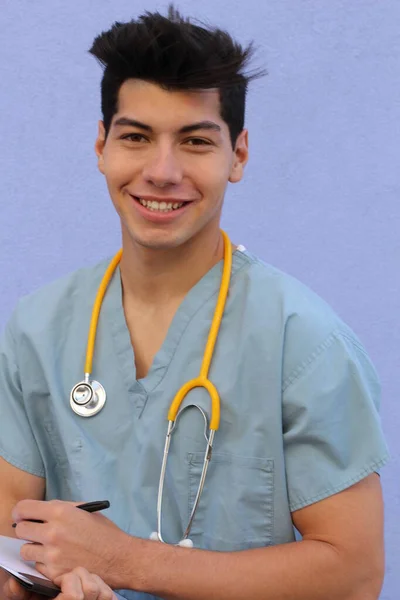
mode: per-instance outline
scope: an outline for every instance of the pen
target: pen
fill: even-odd
[[[96,501],[84,503],[76,506],[76,507],[87,512],[91,513],[107,509],[110,506],[110,502],[107,500],[103,501]],[[35,520],[28,520],[29,522],[40,523],[44,522],[40,520]],[[13,523],[12,526],[14,529],[17,525],[17,523]]]

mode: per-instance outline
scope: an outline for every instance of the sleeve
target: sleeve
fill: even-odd
[[[15,342],[11,320],[0,340],[0,454],[5,460],[18,468],[35,475],[43,477],[45,473],[42,459],[26,412],[18,365],[18,359]]]
[[[344,490],[382,467],[389,458],[379,419],[380,385],[376,372],[368,356],[356,337],[345,331],[338,330],[331,333],[283,385],[283,433],[287,480],[290,508],[292,512]]]

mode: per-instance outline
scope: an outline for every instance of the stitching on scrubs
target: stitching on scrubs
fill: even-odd
[[[260,266],[265,270],[267,270],[269,275],[272,275],[276,277],[279,277],[283,275],[287,276],[289,275],[280,270],[276,267],[262,260],[256,256],[252,255],[246,248],[246,252],[245,256],[248,258],[251,265]],[[289,277],[293,277],[290,274]]]
[[[299,365],[288,375],[283,383],[282,392],[284,392],[301,376],[328,347],[338,338],[337,334],[340,329],[336,329],[328,335],[322,343],[318,345],[316,349]]]
[[[276,471],[274,459],[244,456],[225,453],[213,452],[211,469],[222,465],[222,467],[229,465],[233,467],[232,477],[236,474],[240,481],[240,474],[253,471],[258,474],[255,490],[247,485],[246,488],[251,494],[256,493],[261,505],[256,504],[259,509],[263,506],[262,517],[265,521],[257,526],[258,539],[253,539],[256,548],[261,544],[267,546],[273,545],[274,539],[275,475]],[[192,534],[202,536],[212,542],[222,542],[225,546],[219,550],[247,549],[249,541],[248,530],[254,529],[255,525],[251,525],[253,511],[244,518],[242,532],[245,536],[245,539],[232,538],[232,531],[225,531],[219,534],[214,529],[210,533],[201,528],[201,521],[194,523]],[[186,455],[186,460],[189,465],[189,484],[190,504],[192,506],[197,492],[198,482],[204,456],[203,452],[191,452]],[[204,513],[200,510],[199,515],[204,520]],[[196,472],[190,467],[197,468]],[[245,485],[242,479],[241,486]],[[213,477],[218,473],[214,472]]]
[[[231,464],[249,469],[258,470],[263,470],[268,473],[271,473],[275,471],[275,463],[274,459],[255,456],[248,456],[240,455],[224,452],[214,452],[213,450],[212,457],[213,463]],[[187,452],[187,460],[190,465],[198,466],[203,464],[204,456],[203,452],[198,451],[196,452]]]
[[[343,330],[342,328],[338,327],[318,346],[314,352],[297,367],[293,371],[284,381],[282,391],[284,392],[304,373],[306,369],[310,367],[318,356],[331,345],[333,341],[343,338],[347,340],[355,347],[362,352],[363,356],[370,360],[365,348],[353,337]]]
[[[20,392],[22,396],[22,384],[20,376],[20,371],[17,360],[13,357],[17,357],[17,344],[16,339],[14,336],[13,330],[12,323],[10,322],[4,333],[4,336],[9,335],[11,339],[12,346],[13,346],[12,350],[13,354],[7,353],[6,358],[12,365],[15,369],[18,375],[19,392]],[[17,315],[15,310],[14,317]]]
[[[6,451],[0,445],[0,455],[8,462],[18,468],[28,472],[33,475],[41,477],[45,477],[45,473],[44,469],[42,470],[38,470],[29,466],[25,463],[24,463],[13,457]]]
[[[12,327],[10,322],[4,333],[4,335],[8,334],[12,343],[14,356],[8,353],[7,358],[12,364],[18,375],[19,392],[21,393],[23,405],[32,436],[37,445],[37,441],[35,436],[27,413],[25,408],[25,404],[23,400],[22,383],[20,377],[20,372],[17,361],[13,358],[16,354],[17,344],[14,336]],[[0,454],[6,461],[15,466],[30,473],[42,477],[46,476],[44,466],[39,469],[29,466],[10,454],[0,445]],[[16,310],[14,313],[14,319],[16,315]],[[21,300],[17,303],[20,304]],[[39,448],[38,453],[39,455]]]
[[[270,534],[270,544],[271,546],[275,545],[275,503],[276,505],[275,498],[275,493],[276,495],[275,488],[275,475],[276,471],[274,463],[274,468],[272,472],[272,496],[271,511]]]
[[[134,378],[131,379],[131,360],[133,360],[133,356],[129,333],[127,331],[127,327],[124,315],[122,310],[122,318],[118,312],[115,318],[110,319],[111,326],[110,329],[112,343],[115,353],[118,358],[117,365],[120,374],[133,406],[134,406],[135,389],[138,385],[143,389],[143,385]],[[122,301],[122,284],[119,266],[118,266],[110,283],[109,290],[110,293],[105,295],[103,312],[107,316],[109,310],[116,310],[123,306]],[[113,292],[114,286],[117,289],[113,297]]]
[[[337,337],[342,337],[346,339],[352,343],[355,347],[359,349],[368,360],[370,360],[370,358],[367,353],[366,350],[361,344],[358,340],[353,337],[348,333],[342,330],[339,331],[339,336]]]
[[[347,480],[338,486],[327,488],[319,494],[308,499],[300,498],[294,503],[290,503],[290,511],[293,512],[300,509],[338,493],[357,483],[386,464],[389,459],[389,454],[386,453],[384,457],[378,461],[374,462],[360,471],[357,475]]]

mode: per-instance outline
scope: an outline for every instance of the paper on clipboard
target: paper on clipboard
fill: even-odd
[[[36,570],[32,561],[24,561],[20,556],[20,549],[23,544],[27,543],[27,541],[16,538],[12,538],[4,536],[0,536],[0,568],[3,568],[12,574],[22,573],[35,576],[45,580],[49,580],[47,578]]]

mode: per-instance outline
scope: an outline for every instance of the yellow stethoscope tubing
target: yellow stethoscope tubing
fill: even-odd
[[[99,316],[105,293],[112,277],[122,257],[122,250],[121,248],[113,258],[105,272],[98,289],[93,307],[89,329],[85,363],[85,379],[92,374],[94,350],[97,330]]]
[[[219,428],[220,420],[220,399],[217,389],[208,378],[209,371],[224,312],[230,284],[232,261],[232,248],[229,238],[225,232],[221,231],[224,244],[224,262],[219,293],[205,349],[199,376],[184,384],[174,397],[168,412],[168,426],[160,477],[157,504],[157,518],[158,530],[155,534],[157,540],[163,542],[161,531],[163,491],[167,460],[171,438],[179,413],[178,412],[182,403],[188,392],[195,388],[201,387],[207,390],[211,399],[211,417],[206,451],[204,457],[203,467],[197,492],[190,516],[188,525],[179,546],[186,541],[191,543],[188,537],[204,485],[209,462],[211,458],[212,448],[215,432]],[[90,376],[92,372],[95,345],[98,322],[101,308],[105,293],[115,271],[122,257],[122,248],[113,258],[105,272],[98,289],[93,307],[89,329],[85,363],[85,382],[90,386]],[[198,407],[202,413],[207,427],[207,420],[204,412]]]
[[[174,397],[168,412],[168,419],[171,423],[175,422],[180,407],[187,394],[194,388],[203,387],[208,391],[211,399],[211,411],[210,430],[218,431],[220,420],[220,400],[218,392],[215,386],[208,378],[209,370],[222,319],[228,294],[230,282],[232,261],[232,247],[228,236],[225,232],[221,231],[224,243],[224,262],[220,288],[216,306],[207,341],[199,376],[185,383]],[[112,259],[104,274],[98,289],[93,307],[88,336],[85,364],[85,381],[88,382],[92,372],[95,343],[99,317],[104,297],[109,284],[122,256],[121,248]]]
[[[188,393],[194,388],[203,387],[208,391],[211,399],[211,417],[209,429],[214,431],[218,430],[220,422],[220,398],[217,390],[213,383],[208,379],[209,370],[222,319],[229,290],[232,264],[232,248],[229,238],[225,232],[221,231],[224,242],[224,264],[219,293],[213,319],[210,329],[202,363],[199,376],[189,381],[178,391],[171,404],[168,414],[168,419],[171,423],[175,421],[182,402]]]

